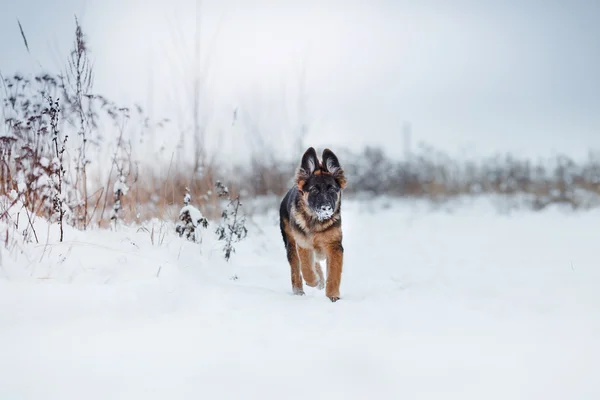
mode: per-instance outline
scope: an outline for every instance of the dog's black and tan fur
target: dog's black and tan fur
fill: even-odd
[[[325,149],[322,154],[322,161],[319,162],[315,149],[311,147],[304,153],[299,169],[296,174],[295,185],[287,193],[280,204],[280,226],[291,270],[291,279],[293,292],[298,295],[303,295],[303,277],[309,287],[326,288],[326,295],[333,302],[339,300],[343,258],[341,219],[341,193],[346,184],[346,178],[337,158],[331,150]],[[323,273],[319,261],[326,259],[327,281],[325,284]]]

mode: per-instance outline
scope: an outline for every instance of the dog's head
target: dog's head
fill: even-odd
[[[342,190],[346,184],[346,179],[337,157],[331,150],[325,149],[322,154],[322,161],[319,162],[315,149],[310,147],[304,154],[296,176],[296,181],[297,187],[308,211],[321,221],[327,220],[333,216],[338,209]]]

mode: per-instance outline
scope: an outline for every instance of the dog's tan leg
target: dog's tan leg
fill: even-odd
[[[340,287],[342,270],[343,260],[343,248],[341,242],[340,242],[328,246],[327,252],[327,272],[326,295],[333,303],[340,299]]]
[[[306,249],[298,246],[298,253],[300,261],[302,274],[305,281],[307,285],[311,287],[315,287],[319,285],[320,281],[318,276],[314,268],[315,265],[314,254],[312,250]]]
[[[290,265],[291,271],[291,278],[293,293],[297,295],[304,295],[302,279],[300,268],[300,261],[298,255],[296,243],[292,241],[287,245],[287,257]]]
[[[319,282],[317,286],[318,289],[320,290],[324,289],[325,285],[325,281],[323,273],[323,271],[319,262],[315,262],[314,266],[314,270],[316,271]]]

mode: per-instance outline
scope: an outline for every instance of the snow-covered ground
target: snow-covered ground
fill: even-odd
[[[432,211],[426,204],[345,201],[343,213],[345,258],[340,301],[332,304],[322,292],[305,286],[306,297],[292,296],[289,271],[275,211],[251,219],[248,239],[238,245],[229,263],[224,262],[219,243],[210,237],[200,246],[175,237],[173,224],[149,223],[142,228],[123,227],[117,231],[66,232],[66,243],[12,243],[9,251],[2,246],[0,273],[0,400],[34,399],[384,399],[600,399],[600,269],[599,244],[600,210],[576,213],[552,209],[539,213],[519,212],[500,216],[485,199],[459,205],[451,213],[443,209]]]

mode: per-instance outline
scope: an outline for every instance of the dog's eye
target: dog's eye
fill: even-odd
[[[329,186],[328,190],[331,192],[337,192],[338,188],[337,190],[337,187],[333,186]]]
[[[316,193],[318,192],[318,188],[316,187],[311,187],[309,191],[312,193]]]

